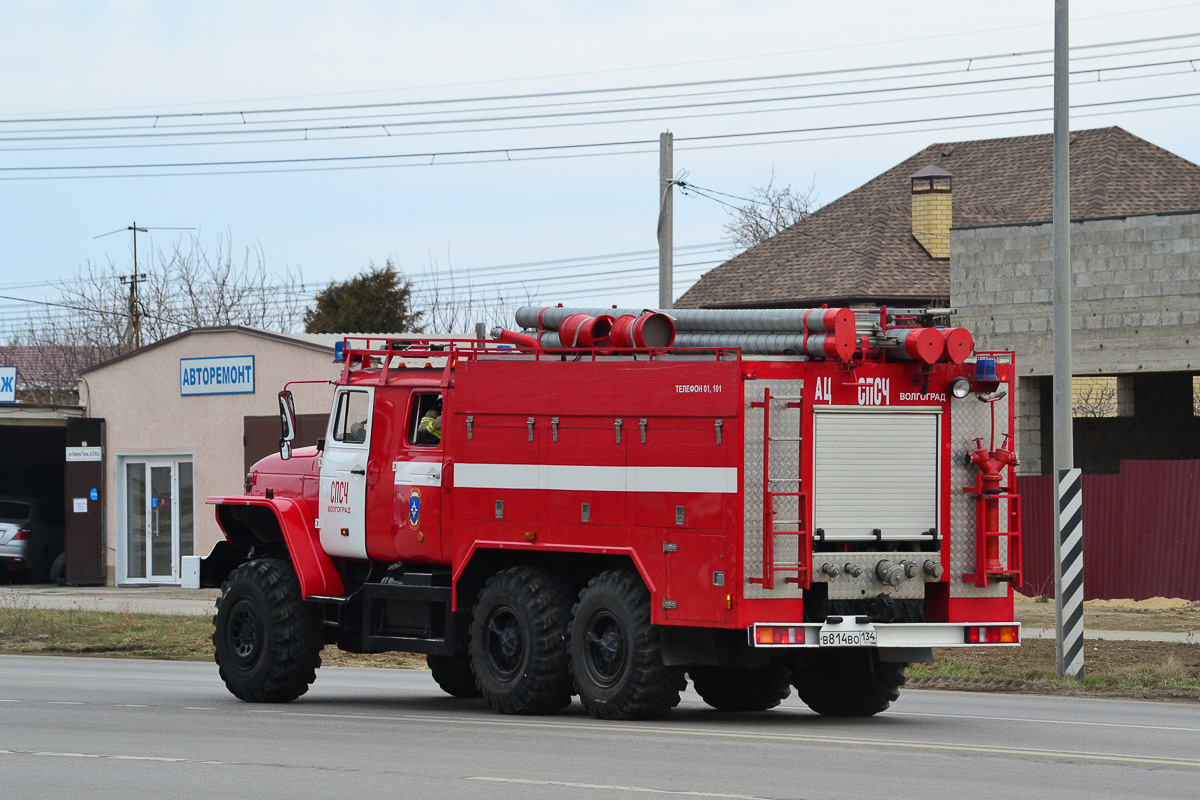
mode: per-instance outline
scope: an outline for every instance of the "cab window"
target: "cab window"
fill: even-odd
[[[441,444],[441,423],[442,397],[440,393],[414,393],[408,428],[408,442],[413,445],[434,447]]]
[[[336,441],[351,444],[366,442],[367,433],[369,400],[368,393],[359,391],[348,391],[340,394],[337,407],[333,432],[333,437]]]

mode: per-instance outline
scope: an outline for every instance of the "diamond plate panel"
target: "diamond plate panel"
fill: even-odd
[[[1009,431],[1008,407],[1006,400],[990,404],[978,402],[973,395],[950,402],[951,434],[950,563],[950,597],[998,597],[1007,595],[1008,583],[994,582],[983,588],[963,581],[962,576],[975,570],[975,533],[976,517],[974,496],[962,491],[962,487],[974,486],[977,469],[965,463],[967,453],[976,449],[975,438],[981,438],[985,446],[991,441],[992,412],[995,408],[995,441],[998,446]],[[1007,503],[1001,503],[1001,530],[1007,530]],[[1007,558],[1007,540],[1001,539],[1001,558]]]
[[[775,588],[771,590],[749,582],[749,578],[763,576],[763,515],[764,491],[763,468],[763,409],[750,407],[751,402],[761,402],[767,388],[773,394],[770,411],[772,445],[770,451],[770,475],[772,491],[783,492],[805,491],[799,482],[801,447],[800,441],[782,441],[778,439],[797,439],[800,435],[801,409],[786,406],[802,395],[803,380],[755,381],[745,382],[743,417],[745,445],[744,462],[744,547],[743,562],[746,581],[744,595],[748,598],[793,598],[802,596],[802,592],[796,584],[786,582],[786,577],[794,577],[795,573],[777,573]],[[799,539],[796,535],[776,535],[774,542],[775,564],[780,566],[797,564]],[[793,521],[798,519],[798,497],[776,497],[775,502],[776,520]],[[798,530],[798,524],[781,522],[775,526],[779,531]]]

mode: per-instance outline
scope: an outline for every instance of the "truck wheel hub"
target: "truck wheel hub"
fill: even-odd
[[[620,678],[623,672],[626,651],[623,634],[618,621],[608,611],[597,613],[589,626],[586,639],[587,668],[592,677],[599,685],[610,686]]]
[[[520,621],[510,609],[502,608],[493,613],[488,622],[488,656],[495,673],[506,679],[513,676],[520,670],[523,654],[523,638]]]
[[[253,603],[247,600],[241,600],[236,605],[231,614],[228,631],[230,649],[237,663],[242,666],[247,666],[256,659],[263,636],[261,617]]]

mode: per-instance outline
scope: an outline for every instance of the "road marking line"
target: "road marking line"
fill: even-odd
[[[84,702],[74,701],[48,701],[48,704],[57,705],[84,705]]]
[[[514,784],[548,786],[609,791],[621,791],[625,792],[713,798],[720,798],[724,800],[770,800],[759,796],[680,790],[668,790],[631,786],[594,784],[544,780],[476,776],[466,778],[466,780]]]
[[[887,716],[910,716],[944,718],[968,720],[978,720],[1069,725],[1100,727],[1106,727],[1181,732],[1200,733],[1200,728],[1144,725],[1124,723],[1118,723],[1064,720],[971,715],[942,714],[927,712],[892,712]]]
[[[331,714],[283,711],[290,716],[370,720],[384,722],[413,722],[556,730],[569,730],[576,733],[635,733],[663,736],[809,743],[813,744],[973,753],[993,755],[1121,763],[1131,763],[1183,767],[1200,769],[1200,759],[1173,758],[1130,754],[1024,748],[984,745],[970,745],[940,742],[869,739],[782,733],[753,733],[707,729],[683,729],[676,727],[621,724],[607,724],[603,726],[529,721],[470,719],[458,719],[425,715],[390,716],[361,714]]]
[[[113,754],[42,751],[32,751],[4,750],[0,749],[0,755],[30,756],[66,758],[78,758],[112,760],[160,762],[171,763],[220,765],[239,765],[239,762],[226,762],[175,757],[165,757]]]
[[[204,710],[202,711],[216,710],[216,708],[212,707],[183,707],[183,710]]]

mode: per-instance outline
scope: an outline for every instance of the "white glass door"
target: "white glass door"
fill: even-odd
[[[191,461],[130,461],[124,463],[125,578],[132,582],[177,583],[180,578],[180,556],[194,554],[193,474]]]
[[[147,463],[149,493],[148,493],[146,514],[147,524],[148,578],[153,581],[174,581],[178,579],[178,528],[175,522],[177,512],[175,499],[178,494],[175,488],[173,463]]]

